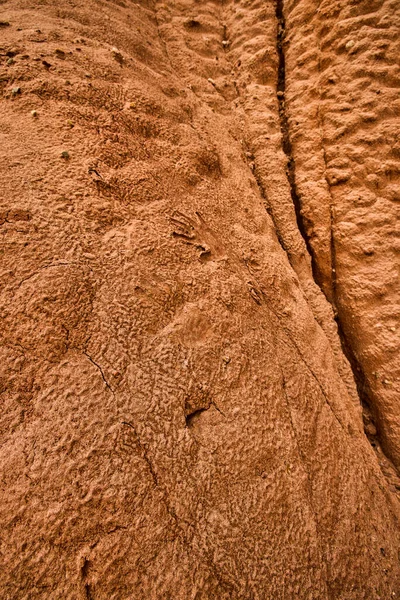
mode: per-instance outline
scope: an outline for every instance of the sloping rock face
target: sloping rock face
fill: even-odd
[[[9,0],[2,4],[1,40],[1,332],[1,597],[7,599],[157,600],[388,599],[400,596],[398,478],[379,444],[396,463],[396,408],[391,386],[378,377],[372,386],[373,369],[394,375],[394,338],[387,333],[387,315],[395,306],[393,241],[395,171],[388,131],[393,132],[396,105],[393,99],[396,3],[359,4],[257,1],[197,2],[85,2]],[[356,97],[343,122],[346,144],[334,140],[338,107],[348,92]],[[364,433],[359,374],[368,382],[367,428],[378,454]],[[370,24],[371,52],[386,51],[370,65],[359,23],[365,18]],[[377,77],[382,83],[370,109],[377,118],[363,118]],[[356,229],[359,217],[372,253],[365,253]],[[334,64],[338,87],[325,80]],[[375,201],[358,204],[353,191]],[[342,345],[353,363],[357,358],[356,381]]]

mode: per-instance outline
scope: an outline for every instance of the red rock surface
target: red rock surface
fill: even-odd
[[[1,597],[7,599],[159,600],[388,599],[400,596],[398,477],[396,473],[399,411],[394,391],[396,328],[395,247],[395,59],[398,55],[396,2],[296,2],[251,1],[227,2],[39,2],[9,0],[1,5],[0,233],[1,397]],[[363,35],[363,18],[371,29]]]

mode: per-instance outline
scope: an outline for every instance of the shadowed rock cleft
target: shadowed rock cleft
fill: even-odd
[[[179,0],[143,0],[28,2],[1,0],[2,19],[19,25],[1,29],[0,122],[0,522],[2,526],[0,598],[18,600],[278,600],[373,600],[394,598],[400,589],[399,480],[382,451],[380,440],[400,458],[400,428],[396,374],[398,355],[397,241],[392,234],[399,190],[395,128],[400,4],[392,0],[366,1],[326,0]],[[332,304],[350,347],[338,336]],[[330,306],[320,288],[336,295]],[[10,52],[17,54],[14,65],[6,65]],[[23,94],[13,97],[11,90],[20,84]],[[317,263],[325,278],[321,287]],[[360,397],[364,404],[364,436]]]

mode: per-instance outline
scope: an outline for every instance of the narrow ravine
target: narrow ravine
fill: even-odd
[[[385,454],[382,448],[382,436],[374,409],[374,398],[366,376],[353,348],[351,339],[346,333],[341,316],[343,309],[338,297],[335,233],[334,210],[331,206],[331,241],[330,245],[331,269],[331,283],[332,297],[325,296],[332,306],[342,350],[351,368],[358,395],[363,411],[364,430],[367,438],[380,459],[380,463],[384,462],[383,471],[393,479],[393,474],[396,470],[393,464]],[[296,184],[296,166],[291,143],[289,120],[286,107],[286,68],[285,49],[286,25],[284,11],[284,0],[276,0],[277,38],[276,46],[278,57],[277,94],[282,142],[282,148],[287,158],[287,176],[299,231],[303,238],[310,256],[314,280],[324,294],[324,288],[318,259],[308,237],[303,215],[301,201]]]
[[[278,58],[277,89],[277,95],[279,110],[279,116],[282,139],[282,148],[287,158],[287,166],[286,171],[287,177],[290,187],[290,191],[296,216],[296,220],[299,231],[304,240],[309,254],[311,258],[311,266],[314,279],[318,286],[323,290],[323,277],[318,264],[313,247],[310,243],[302,212],[301,202],[296,183],[295,163],[289,131],[289,121],[286,109],[286,72],[285,49],[286,26],[283,8],[284,8],[284,0],[276,0],[277,39],[276,46]]]
[[[277,22],[277,45],[276,45],[278,57],[277,92],[279,111],[280,126],[282,137],[282,147],[284,152],[287,157],[287,176],[290,186],[290,190],[295,210],[297,223],[299,230],[303,237],[311,256],[312,252],[305,230],[301,213],[301,208],[300,199],[296,187],[295,168],[295,164],[292,152],[292,147],[289,132],[289,124],[285,106],[285,95],[286,83],[284,43],[286,31],[285,26],[285,20],[283,12],[283,0],[277,0],[276,14]]]

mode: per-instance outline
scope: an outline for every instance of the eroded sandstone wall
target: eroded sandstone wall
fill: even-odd
[[[366,412],[373,438],[375,429],[386,453],[399,469],[400,464],[399,371],[400,334],[399,329],[399,152],[399,98],[400,76],[399,64],[400,4],[389,0],[357,2],[285,2],[286,34],[284,45],[288,72],[286,102],[295,169],[295,180],[307,233],[322,287],[335,306],[345,342],[359,382],[359,391],[366,406]]]
[[[74,5],[66,0],[36,3],[12,0],[2,4],[1,81],[1,374],[2,568],[0,574],[1,596],[8,599],[276,599],[391,598],[400,593],[398,501],[364,432],[359,399],[349,364],[342,351],[332,308],[313,278],[312,262],[296,216],[282,133],[277,7],[275,2],[88,2]]]

